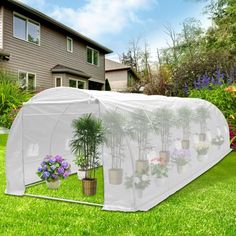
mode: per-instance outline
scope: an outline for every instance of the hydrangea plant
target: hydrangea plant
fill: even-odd
[[[61,156],[57,155],[55,156],[47,155],[44,159],[40,165],[40,166],[37,171],[37,175],[43,180],[45,180],[49,182],[52,182],[60,179],[64,179],[68,177],[70,174],[70,164],[64,159]]]

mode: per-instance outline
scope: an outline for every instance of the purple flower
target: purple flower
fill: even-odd
[[[44,170],[47,170],[48,169],[46,164],[42,166],[43,171]]]
[[[64,168],[61,166],[62,167],[58,168],[58,172],[59,174],[63,174],[64,172]]]
[[[38,172],[42,172],[43,170],[42,166],[41,168],[40,166],[38,169]]]
[[[50,176],[50,173],[47,171],[46,170],[43,174],[43,178],[46,179]]]
[[[53,170],[55,170],[57,167],[54,165],[52,165],[51,168]]]
[[[56,154],[55,159],[57,162],[62,162],[63,160],[63,158],[61,156],[57,155]]]
[[[70,173],[66,171],[63,175],[64,178],[67,178],[68,177]]]
[[[69,163],[66,161],[62,161],[61,166],[65,169],[67,169],[69,167]]]
[[[56,162],[56,158],[55,157],[51,157],[49,161],[51,163],[55,163]]]
[[[52,174],[52,178],[54,179],[58,179],[58,175],[56,174]]]

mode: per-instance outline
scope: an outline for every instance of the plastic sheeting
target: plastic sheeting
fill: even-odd
[[[82,90],[71,88],[53,88],[39,93],[23,106],[14,122],[9,134],[6,158],[7,194],[23,195],[25,191],[25,185],[39,181],[39,177],[35,174],[38,166],[44,157],[49,154],[53,155],[60,154],[71,163],[74,173],[76,168],[73,163],[74,156],[71,152],[69,144],[73,134],[72,121],[87,113],[91,113],[95,116],[101,118],[106,129],[106,142],[101,148],[101,160],[104,172],[104,210],[110,210],[131,211],[148,210],[193,180],[213,166],[230,152],[229,131],[227,123],[222,113],[213,105],[201,99],[196,99],[156,96],[148,96],[140,94],[129,94],[110,92]]]

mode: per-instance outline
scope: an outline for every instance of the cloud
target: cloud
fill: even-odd
[[[99,38],[98,37],[107,33],[117,34],[121,32],[124,28],[133,23],[137,24],[141,24],[145,22],[145,20],[138,18],[137,12],[151,9],[152,5],[157,3],[157,0],[128,0],[124,1],[118,0],[87,0],[85,5],[80,8],[76,9],[61,7],[54,7],[54,9],[51,13],[50,16],[64,23],[78,31],[91,37]]]
[[[34,8],[42,10],[42,8],[43,10],[46,4],[45,0],[17,0],[19,1],[28,5],[29,5]]]

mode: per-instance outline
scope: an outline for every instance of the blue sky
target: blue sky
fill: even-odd
[[[165,47],[168,36],[164,33],[165,29],[165,25],[170,24],[178,33],[185,18],[194,17],[201,20],[204,29],[211,24],[206,15],[203,14],[204,6],[207,4],[203,1],[185,0],[19,0],[43,12],[57,20],[69,26],[83,34],[95,40],[114,51],[110,58],[117,59],[119,54],[126,51],[131,40],[139,38],[141,46],[145,41],[148,43],[153,59],[156,55],[156,48],[161,48]]]

